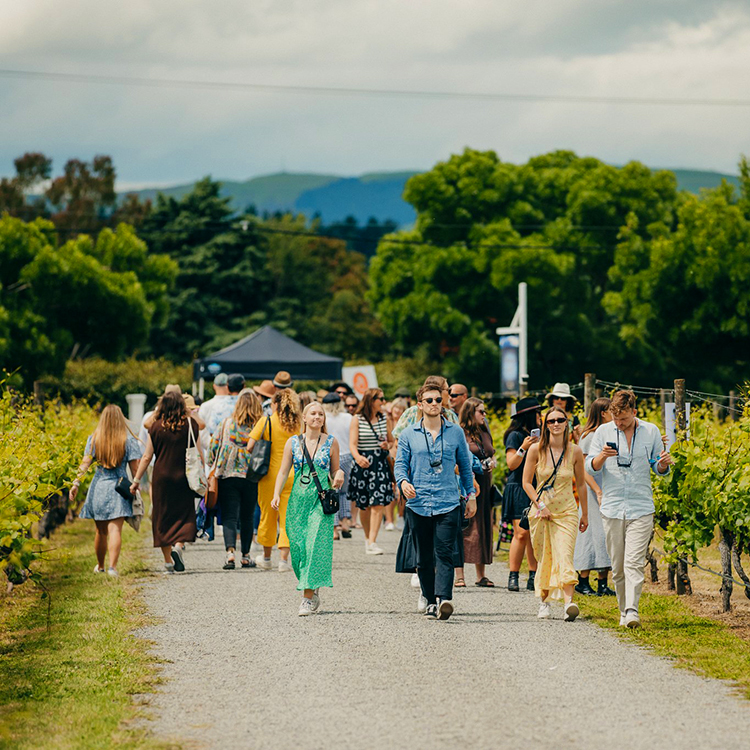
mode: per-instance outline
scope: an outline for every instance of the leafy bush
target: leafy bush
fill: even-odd
[[[28,577],[36,577],[30,566],[41,555],[42,544],[32,538],[32,528],[44,512],[48,499],[68,487],[73,480],[81,458],[86,438],[96,424],[96,415],[88,406],[81,404],[66,406],[59,403],[51,404],[44,410],[6,389],[0,398],[0,569],[4,571],[11,584],[20,584]]]
[[[148,396],[147,403],[152,405],[164,391],[164,387],[169,383],[178,383],[184,391],[190,391],[192,380],[192,368],[190,364],[177,365],[165,359],[139,360],[132,358],[116,363],[97,358],[68,361],[63,377],[46,379],[43,384],[46,393],[57,395],[65,402],[81,399],[92,405],[99,404],[117,404],[127,413],[127,404],[125,396],[130,393],[144,393]]]

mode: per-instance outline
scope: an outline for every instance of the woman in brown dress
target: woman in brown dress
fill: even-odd
[[[495,452],[491,435],[487,425],[485,404],[479,399],[473,397],[466,400],[461,409],[459,419],[471,451],[482,463],[483,474],[475,477],[479,485],[479,491],[477,497],[477,512],[471,519],[468,526],[463,532],[464,562],[475,564],[477,579],[476,585],[482,587],[493,587],[494,583],[485,576],[486,566],[493,563],[492,485],[492,471],[496,465]],[[463,568],[456,568],[456,587],[465,586],[464,573]]]
[[[165,562],[165,572],[170,573],[184,571],[184,544],[195,540],[196,530],[195,493],[190,489],[185,472],[185,461],[188,442],[188,429],[192,430],[200,452],[199,429],[198,423],[188,415],[184,400],[180,394],[166,393],[162,398],[153,423],[149,429],[146,449],[131,487],[132,493],[139,487],[140,481],[154,455],[155,461],[151,486],[153,545],[161,548]]]

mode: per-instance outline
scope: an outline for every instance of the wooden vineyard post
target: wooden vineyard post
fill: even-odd
[[[729,405],[728,403],[729,411],[729,416],[732,421],[737,421],[737,417],[736,404],[737,404],[736,393],[734,390],[730,390],[729,395]]]
[[[685,398],[685,379],[677,379],[674,381],[675,397],[675,410],[676,432],[677,441],[680,442],[686,438],[686,427],[687,429]],[[675,578],[675,590],[678,595],[692,595],[692,588],[687,568],[687,564],[683,559],[679,559],[676,563]]]
[[[596,398],[596,375],[593,373],[586,373],[584,379],[584,414],[588,415],[591,404]]]

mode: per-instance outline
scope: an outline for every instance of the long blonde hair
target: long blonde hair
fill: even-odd
[[[306,405],[302,412],[302,433],[305,434],[307,425],[304,421],[304,418],[307,414],[314,406],[318,406],[322,409],[324,418],[323,424],[321,430],[321,434],[327,434],[326,417],[326,411],[323,405],[316,401],[312,401]]]
[[[237,425],[252,428],[262,416],[262,406],[260,400],[253,390],[245,389],[238,396],[232,418]]]
[[[273,402],[276,406],[278,418],[283,429],[289,433],[299,434],[301,427],[301,410],[299,397],[291,388],[284,388],[276,393],[273,398]]]
[[[115,405],[107,405],[102,412],[97,426],[93,434],[92,442],[96,461],[103,467],[109,469],[117,468],[122,462],[125,456],[126,443],[128,434],[133,435],[119,406]]]

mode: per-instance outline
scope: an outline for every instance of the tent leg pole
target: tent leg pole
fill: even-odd
[[[204,396],[204,390],[205,382],[204,378],[200,378],[198,388],[198,394],[201,400],[203,400]]]

